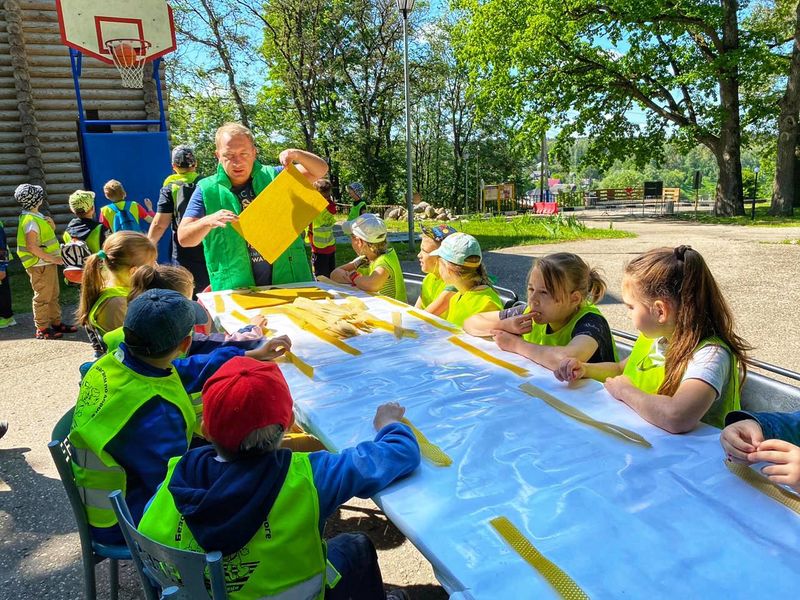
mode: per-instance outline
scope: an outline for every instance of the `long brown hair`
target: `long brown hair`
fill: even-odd
[[[102,251],[91,255],[85,260],[81,286],[81,292],[77,316],[78,322],[83,325],[89,324],[89,314],[105,288],[105,284],[102,274],[102,269],[107,269],[114,273],[133,267],[137,267],[154,262],[157,255],[157,249],[144,234],[130,231],[123,231],[111,234],[103,245]]]
[[[491,286],[491,281],[488,273],[482,262],[478,266],[463,265],[459,265],[451,262],[439,256],[440,264],[444,263],[447,270],[463,281],[469,284],[471,288],[483,285],[487,285]],[[441,273],[441,265],[439,269]]]
[[[175,291],[191,299],[194,286],[194,278],[189,270],[181,266],[163,265],[159,264],[155,265],[147,264],[138,268],[131,278],[128,299],[129,303],[144,292],[151,289],[163,289]]]
[[[579,256],[573,253],[565,252],[561,252],[534,259],[528,278],[529,282],[534,269],[538,269],[541,274],[545,287],[550,295],[558,302],[566,301],[573,291],[579,292],[583,300],[589,299],[593,304],[599,302],[605,294],[607,286],[605,281],[596,269],[592,268]]]
[[[672,303],[676,310],[675,329],[670,339],[665,359],[665,378],[659,389],[659,393],[672,396],[677,390],[688,363],[700,342],[705,339],[714,336],[724,341],[744,369],[747,352],[753,348],[748,343],[734,332],[734,319],[729,306],[702,256],[689,246],[682,245],[675,248],[664,247],[653,249],[638,256],[626,266],[625,274],[631,281],[640,300],[647,304],[660,300]]]

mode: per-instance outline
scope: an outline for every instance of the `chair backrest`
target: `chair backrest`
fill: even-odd
[[[424,275],[413,273],[403,272],[404,281],[407,292],[408,303],[413,306],[419,296]],[[512,290],[494,285],[492,286],[500,297],[504,304],[504,308],[509,308],[519,301],[518,295]]]
[[[133,520],[120,490],[111,493],[109,497],[129,549],[145,588],[149,585],[149,579],[157,582],[162,591],[162,598],[170,598],[176,600],[225,600],[227,596],[222,565],[222,555],[218,551],[205,554],[176,549],[161,544],[141,534],[133,525]],[[210,594],[206,581],[210,580]]]
[[[69,500],[76,522],[81,543],[84,548],[91,548],[91,536],[84,506],[74,479],[71,463],[74,458],[73,448],[68,438],[75,408],[71,408],[63,415],[54,427],[48,447]]]

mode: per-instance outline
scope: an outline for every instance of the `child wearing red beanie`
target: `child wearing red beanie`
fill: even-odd
[[[226,559],[225,573],[237,575],[228,590],[230,600],[247,600],[294,592],[299,597],[311,597],[367,599],[408,598],[401,590],[385,593],[374,547],[365,534],[341,534],[324,542],[321,535],[325,522],[340,505],[354,496],[370,497],[416,469],[421,459],[415,435],[400,421],[405,409],[391,402],[378,407],[374,420],[376,438],[335,454],[325,451],[302,453],[279,447],[284,434],[293,422],[293,403],[290,391],[278,365],[234,357],[208,380],[203,390],[204,432],[214,447],[197,448],[170,462],[167,478],[147,508],[139,526],[140,532],[166,545],[197,551],[220,551]],[[246,560],[247,570],[240,569]]]

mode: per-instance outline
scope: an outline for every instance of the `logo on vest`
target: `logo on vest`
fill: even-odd
[[[226,590],[229,593],[241,590],[246,584],[259,565],[260,561],[254,561],[250,562],[243,559],[250,553],[249,548],[245,547],[235,553],[226,557],[223,566],[225,576]]]
[[[96,367],[87,373],[82,383],[79,396],[73,417],[78,418],[83,416],[84,412],[91,413],[88,418],[93,418],[101,409],[108,397],[108,377],[106,371],[100,367]]]

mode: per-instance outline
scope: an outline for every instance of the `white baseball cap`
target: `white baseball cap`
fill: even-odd
[[[342,229],[345,234],[354,236],[369,243],[378,243],[386,240],[387,232],[387,228],[384,220],[372,213],[365,213],[351,221],[347,221],[342,224]]]

